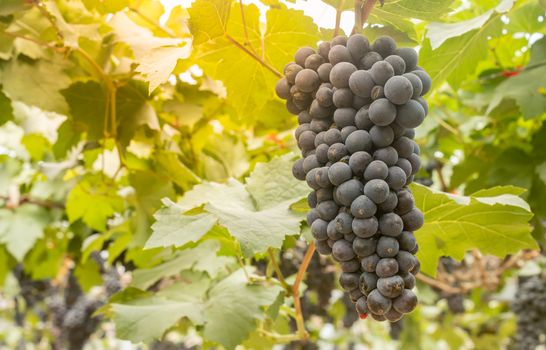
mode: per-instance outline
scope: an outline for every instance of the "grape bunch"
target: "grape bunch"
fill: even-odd
[[[417,64],[418,55],[412,48],[397,48],[394,40],[386,36],[380,37],[372,44],[362,35],[356,34],[349,37],[337,36],[330,42],[321,42],[316,50],[309,47],[300,48],[295,55],[295,61],[286,65],[283,78],[276,85],[276,95],[285,100],[288,111],[297,116],[299,124],[295,136],[303,157],[295,162],[292,170],[295,177],[306,182],[313,190],[308,197],[308,203],[311,208],[307,217],[319,253],[331,256],[341,264],[340,286],[347,291],[362,319],[370,315],[377,320],[395,322],[416,307],[417,299],[412,290],[420,264],[414,255],[418,248],[413,232],[423,226],[424,216],[415,206],[412,194],[407,187],[421,166],[419,146],[414,142],[414,128],[422,123],[428,111],[428,105],[422,97],[431,89],[431,78]]]
[[[546,315],[546,280],[539,275],[520,277],[518,289],[512,305],[512,309],[517,316],[517,331],[510,348],[521,350],[532,350],[546,347],[546,318],[543,316]]]

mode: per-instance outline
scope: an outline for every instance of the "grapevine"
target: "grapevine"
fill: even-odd
[[[546,346],[546,318],[543,316],[546,315],[546,281],[539,275],[534,276],[520,277],[519,285],[512,308],[517,317],[517,331],[513,341],[512,348],[520,350],[531,350]]]
[[[413,140],[415,135],[414,128],[422,123],[428,111],[428,105],[422,97],[431,89],[431,79],[417,64],[417,54],[412,48],[397,48],[394,40],[386,36],[380,37],[371,45],[366,37],[356,34],[349,37],[337,36],[330,42],[321,42],[316,50],[309,47],[300,48],[295,55],[295,61],[285,65],[284,76],[276,85],[277,95],[286,100],[286,110],[298,116],[299,125],[294,134],[303,156],[293,165],[293,176],[305,182],[314,190],[308,195],[308,203],[311,208],[307,217],[319,253],[331,256],[341,264],[340,284],[349,295],[362,319],[369,314],[378,321],[396,321],[416,307],[417,299],[412,290],[420,265],[414,255],[418,248],[413,232],[423,226],[423,215],[415,206],[413,197],[408,187],[420,167],[419,147]]]

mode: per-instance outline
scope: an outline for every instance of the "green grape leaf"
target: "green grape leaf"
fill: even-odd
[[[292,161],[292,156],[285,156],[272,160],[271,164],[264,164],[257,166],[255,171],[248,177],[246,185],[232,179],[223,184],[209,182],[198,185],[186,193],[178,203],[181,211],[186,211],[204,205],[205,210],[213,215],[239,242],[244,255],[249,256],[266,251],[270,247],[280,248],[286,236],[300,234],[300,224],[304,214],[295,212],[290,209],[291,204],[299,200],[307,194],[308,190],[294,179],[291,173]],[[168,226],[163,228],[168,231]]]
[[[204,329],[204,334],[206,338],[222,344],[227,350],[234,349],[238,345],[242,343],[256,327],[256,321],[264,319],[264,309],[274,303],[282,289],[277,285],[249,285],[243,270],[238,270],[214,286],[208,293],[209,297],[204,307],[205,322]]]
[[[2,91],[0,85],[0,126],[13,119],[13,109],[11,105],[11,101]]]
[[[189,10],[191,30],[196,37],[194,59],[211,76],[222,81],[227,90],[228,100],[243,117],[245,122],[259,117],[255,112],[263,107],[273,96],[273,87],[278,76],[272,70],[279,71],[288,62],[299,47],[309,45],[314,46],[320,38],[317,27],[309,17],[304,16],[303,12],[284,8],[280,9],[270,8],[266,13],[267,20],[265,32],[262,34],[259,9],[254,5],[243,6],[245,21],[243,21],[239,4],[235,2],[197,0]],[[234,72],[233,67],[238,67]]]
[[[8,251],[17,261],[22,261],[26,254],[34,245],[39,238],[43,237],[44,229],[50,221],[50,217],[47,210],[36,205],[30,204],[24,204],[14,209],[0,209],[0,243],[5,244]]]
[[[413,0],[400,0],[396,1],[385,1],[384,5],[377,3],[371,12],[371,17],[374,16],[380,18],[386,15],[392,17],[398,17],[402,19],[406,18],[411,18],[427,20],[436,20],[442,17],[448,13],[453,0],[429,0],[425,1]],[[344,11],[354,11],[354,2],[342,0],[322,0],[327,4],[335,8]]]
[[[456,89],[462,81],[475,71],[477,63],[486,58],[488,53],[488,37],[495,36],[501,32],[502,26],[501,15],[510,9],[513,4],[513,0],[505,0],[497,7],[474,19],[458,23],[433,23],[429,24],[426,35],[428,39],[424,42],[419,54],[420,65],[428,72],[432,79],[434,86],[439,86],[446,80]],[[443,33],[438,36],[438,32]]]
[[[259,209],[264,209],[274,207],[278,204],[287,200],[293,202],[295,198],[305,197],[308,193],[309,189],[305,182],[297,180],[292,174],[292,163],[294,159],[294,154],[289,154],[284,156],[275,158],[267,163],[258,163],[250,176],[246,180],[246,188],[255,201],[256,205]]]
[[[107,94],[102,85],[97,82],[90,80],[86,82],[76,82],[62,92],[70,107],[70,113],[73,117],[74,121],[84,126],[88,134],[88,138],[94,140],[102,139],[104,135],[105,114],[107,99]],[[159,130],[159,123],[155,111],[147,102],[147,98],[146,93],[141,84],[136,81],[132,81],[117,90],[116,97],[116,109],[117,129],[118,137],[124,146],[128,145],[138,128],[144,125],[153,130]]]
[[[130,5],[130,0],[111,0],[107,1],[99,0],[81,0],[87,9],[91,10],[95,10],[102,14],[110,13],[114,13],[122,10],[126,7]]]
[[[542,77],[546,74],[546,67],[544,64],[546,61],[546,39],[543,38],[535,43],[531,49],[531,60],[528,67],[518,74],[505,80],[495,88],[493,97],[487,110],[487,114],[493,112],[496,108],[500,106],[502,101],[506,99],[511,99],[515,100],[522,113],[525,118],[530,119],[543,115],[546,108],[546,83]]]
[[[160,297],[153,296],[133,300],[129,303],[113,303],[111,306],[114,314],[113,319],[116,325],[116,336],[122,339],[127,339],[133,342],[149,342],[159,337],[182,317],[187,317],[196,325],[202,324],[204,320],[203,317],[202,305],[194,302],[184,302],[168,300]]]
[[[232,262],[230,258],[221,256],[216,256],[216,253],[219,249],[219,244],[217,241],[209,240],[202,243],[197,247],[183,250],[177,253],[174,258],[161,264],[148,269],[140,269],[135,271],[131,282],[131,286],[141,289],[146,289],[162,278],[172,276],[177,274],[184,270],[191,269],[195,271],[200,271],[207,272],[211,277],[215,277],[220,271],[224,270],[228,262]]]
[[[23,10],[27,9],[31,7],[31,5],[28,1],[22,0],[2,0],[0,3],[0,16],[7,16]]]
[[[136,71],[142,74],[145,79],[149,84],[148,92],[151,94],[158,86],[166,81],[174,69],[179,59],[184,59],[189,57],[191,50],[191,39],[155,37],[147,28],[140,26],[134,22],[122,12],[118,12],[114,17],[110,23],[113,28],[119,42],[125,43],[131,47],[136,61],[138,65]]]
[[[26,104],[35,106],[44,110],[57,112],[62,114],[66,114],[68,110],[68,106],[60,91],[64,89],[70,85],[71,81],[63,70],[65,63],[55,61],[39,60],[33,63],[29,63],[18,59],[13,59],[1,67],[0,82],[3,86],[4,93],[13,101],[20,101]],[[20,78],[25,76],[25,80]]]
[[[92,228],[101,231],[106,230],[106,220],[114,214],[121,212],[124,208],[124,202],[122,198],[117,195],[115,186],[106,182],[97,175],[89,175],[83,179],[72,189],[68,195],[66,203],[66,211],[70,222],[74,222],[80,219],[87,225]]]
[[[217,220],[215,216],[207,213],[194,215],[184,215],[184,209],[175,203],[166,199],[163,201],[166,207],[156,212],[155,217],[156,221],[152,226],[153,233],[145,245],[146,248],[166,247],[171,246],[179,247],[191,242],[196,242],[200,239],[213,227]]]
[[[415,199],[416,206],[425,214],[425,225],[416,232],[416,237],[421,248],[417,255],[421,263],[422,272],[435,276],[438,258],[442,256],[449,256],[460,260],[468,250],[478,249],[485,254],[490,254],[501,257],[514,253],[522,249],[538,249],[537,243],[532,237],[529,222],[533,215],[525,202],[514,193],[522,193],[513,187],[496,187],[492,189],[479,191],[470,196],[457,196],[435,191],[424,186],[415,184],[411,186]]]

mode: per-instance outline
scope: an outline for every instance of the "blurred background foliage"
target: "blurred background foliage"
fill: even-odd
[[[424,270],[417,287],[421,306],[402,322],[391,325],[358,320],[349,300],[337,289],[337,267],[327,259],[313,255],[304,280],[299,284],[308,233],[304,223],[306,188],[291,177],[290,169],[296,147],[292,134],[297,123],[274,93],[274,84],[296,50],[343,33],[340,21],[355,5],[346,0],[308,1],[254,1],[198,0],[181,4],[148,0],[1,0],[0,5],[0,287],[0,349],[164,349],[231,348],[342,349],[520,349],[515,337],[517,317],[510,308],[523,275],[541,275],[545,260],[539,251],[544,244],[546,211],[546,49],[544,0],[385,0],[384,6],[376,5],[362,32],[372,40],[382,34],[392,35],[400,45],[419,48],[420,65],[430,73],[435,85],[427,97],[431,114],[416,132],[425,165],[414,188],[419,206],[445,204],[457,214],[447,220],[428,215],[425,227],[417,233]],[[335,28],[323,28],[317,18],[299,9],[310,5],[327,6],[337,19]],[[484,213],[480,220],[463,220],[464,211]],[[294,306],[300,296],[303,312]]]

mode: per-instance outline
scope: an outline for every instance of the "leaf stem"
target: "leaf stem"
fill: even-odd
[[[289,295],[292,294],[290,287],[287,283],[281,270],[280,267],[277,262],[272,248],[268,248],[268,253],[270,260],[270,261],[274,269],[278,279],[282,286],[286,291]]]
[[[244,45],[248,45],[251,51],[255,52],[255,50],[252,45],[249,38],[247,26],[246,22],[242,0],[239,0],[239,4],[241,15],[243,26],[245,38],[245,42]]]
[[[420,273],[419,272],[416,276],[417,279],[426,284],[434,288],[440,289],[441,290],[449,294],[457,294],[464,293],[464,290],[461,288],[457,288],[438,280]]]
[[[227,40],[246,53],[261,64],[264,67],[270,71],[276,76],[279,78],[282,78],[282,74],[276,70],[273,66],[263,59],[255,54],[255,53],[251,51],[242,44],[232,37],[227,33],[224,34]]]
[[[296,311],[295,319],[296,319],[297,330],[299,337],[303,340],[307,340],[309,336],[305,329],[305,325],[301,306],[301,302],[299,292],[299,287],[301,283],[315,251],[315,243],[311,242],[308,247],[307,251],[304,257],[299,269],[294,283],[292,286],[292,294],[294,299],[294,303]]]
[[[14,38],[18,38],[32,42],[40,46],[46,47],[51,49],[57,52],[62,53],[66,51],[66,48],[62,47],[56,46],[47,42],[43,41],[30,37],[10,32],[4,31],[0,33],[1,34]]]
[[[362,27],[365,23],[366,23],[371,13],[371,12],[377,1],[378,0],[366,0],[363,7],[361,11],[361,17],[360,22]],[[362,28],[361,26],[360,29]]]

